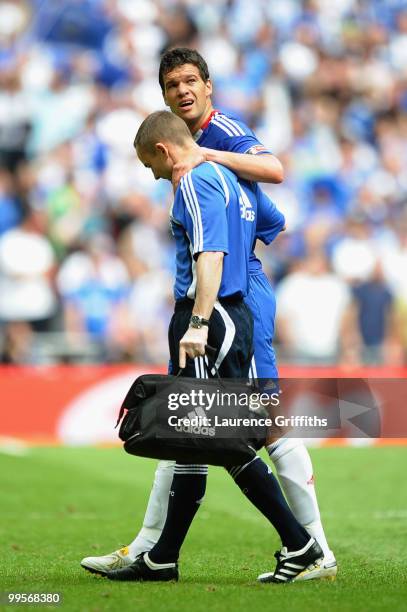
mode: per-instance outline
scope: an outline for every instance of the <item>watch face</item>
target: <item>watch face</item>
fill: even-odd
[[[200,329],[201,327],[205,326],[209,326],[209,321],[198,315],[192,315],[190,319],[190,321],[189,326],[192,327]]]

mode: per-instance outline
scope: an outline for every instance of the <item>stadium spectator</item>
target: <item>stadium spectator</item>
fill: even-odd
[[[20,82],[21,76],[19,72],[16,68],[11,68],[0,72],[0,164],[9,170],[14,171],[20,162],[26,158],[26,152],[27,142],[31,127],[31,120],[29,102]]]
[[[381,364],[384,360],[384,352],[387,347],[390,351],[394,348],[395,324],[394,298],[385,281],[383,274],[382,266],[377,262],[369,278],[353,287],[353,295],[356,305],[358,322],[362,344],[362,357],[365,364]]]
[[[65,328],[73,343],[84,336],[99,348],[99,359],[108,360],[121,359],[132,353],[134,342],[134,334],[130,328],[127,299],[130,287],[127,273],[124,263],[115,255],[113,242],[108,235],[97,234],[88,240],[81,251],[76,251],[67,257],[58,274],[57,284],[61,296]]]
[[[376,261],[375,246],[372,234],[372,231],[364,218],[355,216],[348,218],[345,232],[332,249],[332,263],[333,269],[338,276],[347,281],[363,281],[369,278],[373,272]]]
[[[46,220],[44,212],[26,207],[19,225],[5,232],[0,238],[0,323],[3,329],[6,347],[15,347],[7,359],[22,362],[31,360],[31,344],[34,332],[50,331],[58,307],[57,298],[53,283],[55,268],[55,256],[51,243],[45,234]],[[18,336],[21,332],[21,343]]]
[[[351,341],[354,337],[352,326],[351,295],[347,285],[329,271],[328,263],[324,254],[318,251],[310,254],[304,262],[281,281],[277,291],[277,320],[276,324],[284,356],[291,359],[293,355],[302,363],[319,364],[333,364],[345,359],[355,361],[358,355],[352,355],[356,345]]]

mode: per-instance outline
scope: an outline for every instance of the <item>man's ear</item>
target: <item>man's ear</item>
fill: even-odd
[[[206,82],[206,93],[208,97],[212,96],[213,89],[212,84],[212,82],[209,78]]]
[[[166,158],[170,157],[169,156],[169,154],[168,147],[164,144],[160,142],[159,142],[155,144],[155,148],[156,152],[162,155]]]
[[[166,94],[164,89],[163,91],[162,89],[162,96],[165,104],[168,108],[170,106],[167,100]]]

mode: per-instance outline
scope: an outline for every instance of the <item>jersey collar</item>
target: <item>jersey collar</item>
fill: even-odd
[[[215,109],[213,110],[212,110],[210,114],[206,120],[197,131],[193,136],[195,142],[199,140],[199,139],[202,135],[203,131],[207,128],[213,117],[221,111]]]

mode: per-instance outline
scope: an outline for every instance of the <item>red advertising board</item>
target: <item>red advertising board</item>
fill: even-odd
[[[4,367],[0,369],[0,403],[1,409],[0,436],[28,440],[34,443],[55,443],[78,444],[107,443],[117,441],[117,433],[114,429],[115,420],[124,396],[134,378],[147,372],[164,371],[160,368],[123,366],[70,366],[54,367]]]

